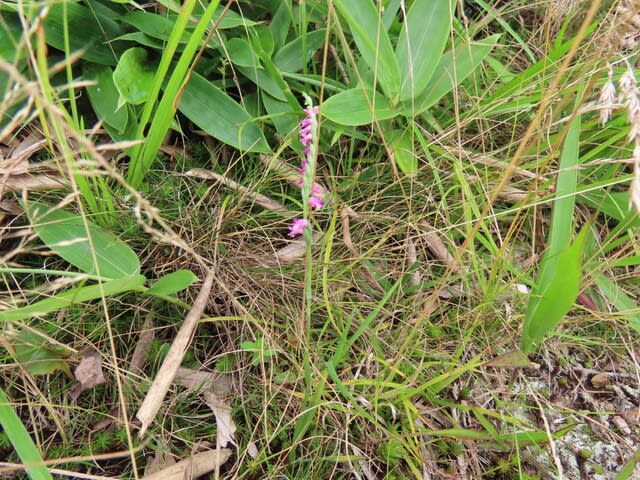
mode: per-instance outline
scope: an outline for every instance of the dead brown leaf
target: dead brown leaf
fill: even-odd
[[[306,250],[305,240],[301,238],[291,241],[289,244],[275,252],[275,256],[278,264],[283,263],[292,263],[304,257]],[[321,238],[322,234],[321,232],[314,232],[312,235],[313,242],[314,244]]]
[[[227,375],[214,372],[209,372],[202,370],[194,370],[189,368],[179,367],[176,374],[175,382],[189,390],[196,391],[202,391],[209,390],[220,396],[227,395],[231,390],[231,378]]]
[[[151,475],[173,466],[177,463],[173,455],[168,448],[164,448],[156,450],[156,454],[149,460],[145,466],[144,474],[145,478]]]
[[[74,372],[74,376],[78,382],[69,392],[69,396],[72,401],[76,401],[83,392],[96,386],[106,382],[102,369],[102,359],[99,353],[93,349],[84,353],[82,359]]]
[[[222,447],[226,447],[229,443],[232,445],[237,447],[235,440],[235,432],[237,428],[231,416],[231,407],[220,397],[211,391],[207,391],[203,394],[206,403],[212,410],[216,418],[217,436],[218,444]]]

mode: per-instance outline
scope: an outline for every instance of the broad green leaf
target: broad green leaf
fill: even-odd
[[[70,33],[68,38],[71,52],[75,52],[80,50],[84,51],[82,57],[90,62],[107,65],[115,65],[120,52],[118,46],[109,42],[115,38],[125,33],[116,21],[105,16],[98,16],[91,9],[74,2],[58,2],[52,3],[44,20],[45,34],[45,42],[61,51],[65,51],[65,22]]]
[[[181,112],[198,126],[218,140],[244,151],[261,152],[266,153],[271,151],[262,133],[255,122],[245,110],[225,93],[203,77],[194,72],[183,93],[179,107]]]
[[[222,7],[218,7],[215,13],[211,23],[216,25],[218,29],[223,30],[238,27],[250,27],[258,25],[258,23],[248,19],[232,10]],[[195,15],[199,15],[197,11]],[[224,16],[220,16],[224,13]]]
[[[118,64],[113,73],[113,81],[120,95],[118,102],[118,109],[126,103],[137,105],[145,102],[149,97],[156,70],[156,66],[147,61],[148,54],[146,50],[140,47],[134,47],[124,52],[118,62]]]
[[[165,41],[168,40],[176,22],[177,15],[166,16],[144,11],[140,11],[136,10],[129,13],[123,17],[123,21],[135,27],[139,31],[151,37]],[[189,39],[185,31],[180,41],[184,43]]]
[[[389,144],[394,155],[394,159],[397,165],[404,174],[411,176],[416,175],[418,168],[418,159],[415,151],[415,147],[412,135],[411,129],[405,130],[394,130],[389,132]]]
[[[108,279],[116,279],[138,274],[140,270],[140,262],[134,251],[120,239],[89,222],[85,225],[84,218],[42,203],[34,202],[28,202],[26,208],[30,221],[37,234],[46,245],[67,261],[84,272],[93,275]]]
[[[111,68],[112,67],[86,63],[83,67],[83,74],[86,79],[95,81],[97,85],[87,87],[87,92],[92,106],[95,112],[101,120],[118,131],[121,134],[125,131],[128,119],[128,108],[118,108],[119,93],[113,81],[113,72]]]
[[[129,33],[116,38],[115,40],[122,41],[131,41],[147,47],[159,50],[163,48],[164,42],[161,40],[154,38],[143,33],[143,32],[138,31],[136,32]]]
[[[312,57],[319,48],[323,45],[326,33],[326,29],[320,29],[308,33],[304,36],[296,38],[282,47],[275,55],[273,59],[274,64],[282,71],[292,73],[302,70],[304,66]]]
[[[290,32],[291,18],[287,2],[281,2],[273,15],[268,27],[272,34],[274,41],[275,48],[279,50],[285,43],[288,33]]]
[[[8,62],[14,62],[17,55],[17,46],[19,45],[23,31],[23,27],[17,14],[4,14],[3,19],[0,23],[0,57]],[[6,75],[6,72],[2,72],[0,75]],[[2,93],[5,90],[0,90]]]
[[[43,375],[50,374],[58,370],[63,371],[72,377],[70,369],[66,361],[67,354],[66,350],[51,344],[46,335],[33,328],[23,328],[13,333],[9,334],[8,338],[16,353],[16,360],[28,371],[34,375]]]
[[[267,55],[272,56],[274,52],[275,46],[275,42],[272,31],[268,27],[261,25],[259,25],[255,27],[254,26],[253,31],[258,39],[262,48]]]
[[[247,67],[259,67],[260,63],[259,59],[252,49],[250,44],[245,38],[235,37],[227,41],[224,46],[224,50],[233,64],[238,66]]]
[[[574,242],[569,248],[543,263],[541,274],[538,281],[532,290],[525,318],[521,343],[521,348],[524,353],[529,353],[540,344],[544,335],[555,327],[569,311],[574,304],[579,293],[582,265],[582,255],[588,227],[584,227]]]
[[[277,99],[267,94],[263,94],[261,97],[264,107],[271,121],[282,138],[284,138],[293,131],[297,129],[300,120],[300,116],[297,112],[293,111],[290,105],[285,101]]]
[[[415,98],[422,94],[440,60],[450,33],[452,13],[455,0],[431,0],[429,1],[414,1],[409,10],[398,39],[396,54],[402,80],[400,91],[400,100],[407,100]]]
[[[257,85],[262,90],[268,94],[280,100],[284,100],[285,96],[276,79],[274,79],[263,67],[247,67],[237,66],[237,70]]]
[[[25,466],[25,468],[31,480],[52,480],[52,477],[44,463],[43,459],[37,447],[31,438],[24,425],[14,410],[4,391],[0,387],[0,425],[14,448],[20,460]]]
[[[403,112],[406,116],[412,117],[418,115],[433,106],[444,96],[450,92],[476,69],[490,52],[501,36],[497,34],[476,42],[466,43],[458,45],[453,49],[442,55],[423,93],[413,101],[404,103]]]
[[[323,103],[321,113],[330,120],[341,125],[354,126],[366,125],[371,124],[374,120],[383,120],[395,117],[399,113],[390,106],[386,98],[382,95],[376,92],[359,88],[347,90],[331,97],[327,101]]]
[[[395,103],[400,93],[400,71],[397,59],[379,13],[371,0],[335,0],[336,7],[348,23],[358,50],[363,59],[372,70],[391,103]]]
[[[147,289],[146,293],[150,295],[159,296],[166,296],[174,294],[186,288],[198,280],[198,277],[189,270],[178,270],[180,271],[173,272],[164,276],[155,282]]]
[[[555,199],[553,204],[552,221],[543,263],[552,264],[555,257],[569,247],[573,233],[573,216],[575,209],[576,194],[578,178],[581,117],[577,116],[573,119],[566,136],[561,154],[555,192]],[[543,267],[538,282],[543,288],[548,282],[545,276],[545,271]]]
[[[105,283],[76,288],[56,295],[52,297],[34,303],[30,305],[9,310],[0,311],[0,322],[13,321],[17,321],[31,318],[35,316],[42,316],[68,307],[74,304],[85,302],[102,298],[102,296],[108,297],[130,291],[142,291],[146,278],[141,275],[132,275],[134,276],[112,280]]]

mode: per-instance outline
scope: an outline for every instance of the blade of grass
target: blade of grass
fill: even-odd
[[[37,316],[44,315],[65,308],[74,304],[111,296],[133,290],[144,291],[143,285],[146,279],[141,275],[135,275],[128,278],[121,278],[103,283],[99,284],[82,287],[61,293],[53,297],[42,300],[30,305],[10,310],[5,310],[0,313],[0,322],[25,320]]]
[[[571,308],[577,295],[581,273],[581,255],[587,231],[586,226],[570,248],[570,244],[573,231],[573,217],[575,206],[579,157],[580,127],[581,127],[580,116],[576,116],[569,127],[561,156],[549,239],[538,277],[532,291],[525,316],[521,346],[524,353],[528,353],[535,347],[545,334],[557,324]]]
[[[194,56],[215,13],[220,0],[212,0],[198,23],[171,74],[157,108],[145,142],[139,147],[134,148],[129,169],[127,173],[127,179],[133,187],[139,186],[150,167],[164,139],[174,117],[183,85],[188,78]],[[136,140],[144,140],[144,133],[159,95],[162,85],[171,65],[172,60],[181,40],[190,18],[191,13],[198,2],[194,0],[188,0],[183,6],[162,56],[149,97],[145,105],[136,134]]]
[[[45,466],[44,461],[37,447],[34,443],[24,425],[12,407],[4,391],[0,387],[0,423],[23,464],[31,480],[51,480],[53,478]]]

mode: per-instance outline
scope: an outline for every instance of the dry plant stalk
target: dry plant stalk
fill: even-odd
[[[182,480],[202,476],[218,468],[226,462],[231,455],[231,450],[227,449],[217,449],[198,453],[173,465],[144,477],[143,480]]]
[[[213,272],[209,271],[205,280],[192,308],[185,318],[184,322],[175,338],[165,359],[152,385],[136,415],[141,422],[139,437],[143,436],[146,430],[153,420],[181,364],[187,349],[190,344],[199,321],[206,306],[211,292],[214,276]]]

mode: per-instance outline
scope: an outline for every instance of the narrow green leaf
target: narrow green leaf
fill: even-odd
[[[442,55],[450,33],[452,15],[455,0],[432,0],[430,1],[414,1],[409,10],[398,39],[396,54],[401,74],[403,78],[400,91],[400,101],[415,98],[423,93]]]
[[[113,279],[127,277],[138,274],[140,270],[140,262],[134,251],[125,243],[121,240],[91,223],[86,221],[81,217],[39,202],[29,202],[25,207],[32,225],[38,235],[46,245],[67,261],[84,272],[93,275],[97,275],[106,279]],[[97,264],[94,263],[94,254]]]
[[[198,280],[198,277],[189,270],[178,270],[180,271],[173,272],[164,276],[155,282],[147,289],[146,293],[155,296],[166,296],[174,294],[186,288]]]
[[[118,131],[121,134],[125,131],[128,120],[128,108],[122,108],[118,109],[119,93],[113,81],[113,72],[111,68],[112,67],[86,63],[83,67],[83,74],[86,79],[95,81],[97,85],[87,87],[88,97],[95,112],[102,121]]]
[[[400,93],[400,71],[396,57],[381,17],[371,0],[335,0],[334,2],[338,10],[347,21],[360,54],[367,65],[371,68],[391,103],[395,103]]]
[[[373,91],[357,88],[355,89],[347,90],[331,97],[327,101],[323,103],[321,113],[330,120],[341,125],[354,126],[366,125],[371,124],[374,120],[383,120],[395,117],[399,112],[393,109],[387,100],[384,96]]]
[[[277,52],[273,58],[274,63],[278,69],[284,72],[293,73],[297,72],[303,69],[304,65],[308,62],[319,48],[323,45],[326,34],[326,29],[320,29],[308,33],[303,37],[298,37],[285,45]]]
[[[135,27],[137,31],[141,32],[149,36],[160,40],[167,41],[170,36],[178,17],[177,15],[172,15],[166,16],[144,11],[135,10],[129,13],[123,17],[123,21]],[[186,43],[188,36],[186,31],[180,39],[180,43]]]
[[[118,102],[118,109],[126,103],[137,105],[145,102],[149,98],[153,81],[155,74],[156,66],[147,61],[148,54],[146,50],[140,47],[136,47],[126,50],[119,60],[118,64],[113,73],[113,81],[120,95]]]
[[[228,56],[229,60],[234,64],[238,66],[255,68],[260,66],[260,62],[258,57],[253,51],[249,42],[244,38],[238,36],[227,41],[224,46],[224,50]]]
[[[540,278],[532,290],[530,299],[525,318],[521,343],[521,348],[524,353],[529,353],[539,345],[544,335],[555,327],[569,311],[574,304],[579,293],[582,265],[582,255],[587,234],[589,227],[584,227],[572,245],[566,250],[560,253],[543,266],[544,278],[541,272]]]
[[[300,116],[297,112],[293,110],[291,106],[285,101],[277,99],[267,94],[261,96],[264,107],[269,116],[271,121],[282,138],[284,138],[298,127]]]
[[[394,160],[402,172],[407,175],[412,176],[416,174],[418,169],[418,159],[416,153],[411,129],[405,130],[395,130],[388,132],[389,144],[394,155]]]
[[[493,48],[501,36],[497,34],[480,41],[460,44],[442,55],[423,93],[411,102],[405,102],[403,113],[411,117],[418,115],[430,108],[470,75],[478,67]]]
[[[60,348],[50,344],[45,334],[34,328],[24,328],[7,336],[16,353],[16,360],[33,375],[45,375],[53,373],[57,370],[61,370],[71,375],[70,369],[66,361],[66,351]]]
[[[0,424],[23,464],[31,480],[52,480],[52,477],[45,465],[42,457],[37,447],[34,443],[24,425],[12,407],[11,404],[4,391],[0,387]]]
[[[145,276],[139,275],[107,281],[101,285],[94,285],[78,288],[58,294],[53,297],[42,300],[30,305],[8,310],[0,311],[0,322],[17,321],[31,318],[35,316],[42,316],[68,307],[74,304],[80,303],[102,298],[103,294],[107,297],[130,291],[141,290],[146,280]]]
[[[271,152],[262,133],[248,113],[224,92],[200,75],[194,72],[184,91],[179,107],[180,111],[198,126],[211,135],[221,141],[244,151],[263,152]]]
[[[602,273],[596,279],[597,286],[610,303],[614,305],[619,312],[623,314],[630,326],[640,333],[640,306],[621,288]]]
[[[189,25],[192,11],[198,2],[194,0],[186,0],[181,7],[180,13],[177,18],[155,74],[148,99],[141,114],[135,139],[146,140],[140,146],[133,149],[127,177],[130,184],[134,187],[138,186],[151,166],[169,129],[174,118],[178,100],[190,72],[193,59],[219,4],[219,0],[213,0],[207,5],[177,62],[173,65],[173,58],[178,49],[183,34]],[[154,112],[154,119],[145,138],[145,130],[151,117]],[[156,108],[156,104],[161,89],[165,83],[164,92]],[[165,80],[171,67],[169,81]]]
[[[564,144],[560,160],[550,235],[537,280],[532,291],[525,315],[521,348],[524,353],[528,353],[539,344],[545,334],[557,325],[574,303],[579,291],[582,264],[581,259],[588,227],[584,228],[570,247],[573,230],[573,214],[575,207],[575,196],[577,184],[577,166],[579,162],[580,117],[576,116],[570,125]]]

